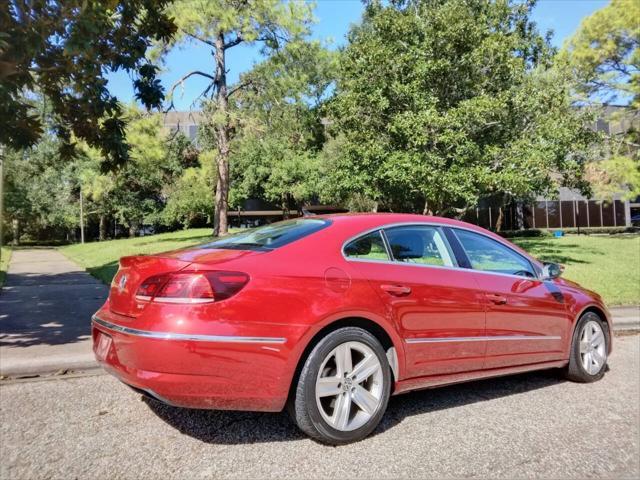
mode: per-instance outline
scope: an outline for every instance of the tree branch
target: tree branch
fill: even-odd
[[[244,39],[241,34],[238,34],[235,39],[232,40],[228,42],[224,43],[223,48],[225,50],[233,47],[243,42],[245,40]]]
[[[242,90],[254,83],[250,80],[247,81],[240,84],[239,84],[230,90],[227,96],[228,98],[232,96],[236,91]]]
[[[214,48],[215,48],[215,43],[206,39],[206,38],[200,36],[182,29],[180,29],[184,34],[193,39],[197,40],[210,46]]]
[[[214,83],[212,82],[207,86],[205,90],[198,95],[193,101],[191,104],[191,108],[192,107],[196,106],[196,102],[203,97],[206,98],[210,90],[214,87]]]
[[[169,90],[169,95],[173,94],[174,91],[177,86],[184,83],[188,78],[194,75],[199,75],[209,79],[214,83],[215,79],[213,76],[201,71],[193,71],[189,73],[180,78],[177,82],[175,82]]]

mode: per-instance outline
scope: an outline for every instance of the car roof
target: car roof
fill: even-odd
[[[313,216],[312,218],[318,218],[327,219],[337,223],[347,222],[350,223],[356,223],[368,226],[372,228],[396,223],[433,223],[454,226],[458,226],[479,231],[486,232],[486,230],[469,223],[449,218],[444,217],[402,213],[390,213],[386,212],[382,213],[366,212],[349,212],[347,213],[339,213]]]
[[[414,214],[398,213],[349,212],[343,213],[320,215],[309,217],[329,220],[337,226],[352,227],[348,230],[356,229],[362,232],[369,230],[397,224],[426,223],[431,223],[445,226],[458,227],[468,230],[475,231],[485,236],[490,237],[516,251],[540,265],[543,263],[531,256],[528,252],[497,234],[488,230],[473,224],[454,219],[443,217]]]

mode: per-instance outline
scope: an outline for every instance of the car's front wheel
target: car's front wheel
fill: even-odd
[[[392,377],[385,353],[379,341],[367,331],[354,327],[345,327],[331,332],[316,345],[307,358],[301,371],[290,405],[290,411],[294,420],[303,431],[317,440],[331,444],[343,444],[359,440],[367,436],[377,426],[387,407],[391,386]]]
[[[572,381],[587,383],[599,380],[605,373],[608,355],[608,328],[599,315],[593,312],[588,312],[580,318],[577,324],[572,344],[569,363],[565,370],[565,376]]]

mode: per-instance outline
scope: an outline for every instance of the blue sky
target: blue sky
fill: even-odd
[[[533,13],[533,18],[542,32],[554,30],[553,43],[557,46],[561,46],[564,40],[574,32],[584,18],[607,4],[608,0],[540,0]],[[360,0],[317,0],[314,14],[317,21],[313,28],[312,37],[330,42],[334,48],[344,44],[346,34],[351,24],[359,22],[363,8]],[[166,60],[166,69],[159,78],[167,90],[183,75],[193,70],[212,71],[212,63],[209,50],[199,45],[190,44],[170,52]],[[228,52],[227,64],[229,69],[228,80],[230,84],[237,81],[239,74],[248,70],[261,59],[257,48],[238,46]],[[191,76],[184,84],[184,88],[177,87],[174,97],[175,108],[179,110],[187,110],[198,109],[194,101],[207,86],[207,80]],[[128,75],[122,72],[109,75],[109,89],[122,101],[129,102],[133,97],[132,82]]]

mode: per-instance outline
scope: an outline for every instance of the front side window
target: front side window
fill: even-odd
[[[441,232],[437,227],[421,226],[405,226],[386,229],[385,232],[394,260],[400,262],[424,264],[428,265],[454,267],[453,257],[445,241]]]
[[[485,236],[464,230],[455,229],[455,233],[463,248],[470,262],[473,269],[492,272],[530,277],[536,276],[530,262],[520,255],[502,244]]]
[[[244,231],[201,246],[200,248],[250,250],[271,250],[285,245],[312,234],[326,227],[331,223],[327,220],[302,218],[279,222]]]
[[[354,240],[345,246],[344,251],[345,256],[349,258],[376,260],[389,260],[382,236],[380,231],[375,231]]]

